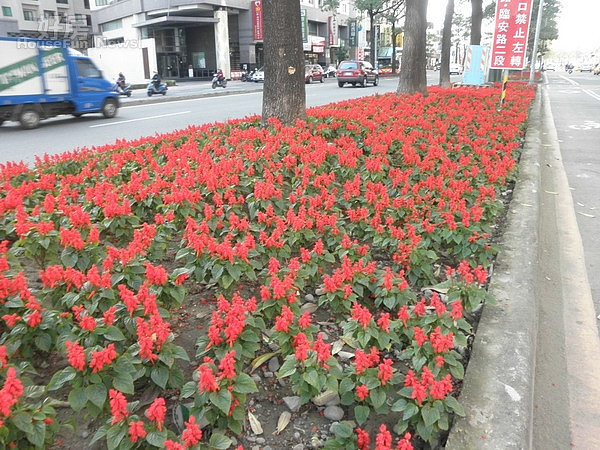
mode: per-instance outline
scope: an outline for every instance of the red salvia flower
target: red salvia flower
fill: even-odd
[[[161,431],[164,423],[166,412],[165,400],[161,397],[157,397],[153,402],[146,411],[145,414],[148,419],[156,423],[158,430]]]
[[[131,442],[135,443],[141,438],[146,437],[147,433],[144,428],[144,421],[131,421],[129,424],[129,431],[128,431]]]
[[[195,424],[195,416],[191,415],[188,421],[184,422],[185,428],[183,432],[181,437],[184,442],[185,447],[191,447],[199,443],[202,437],[202,431],[199,424]]]
[[[127,407],[128,403],[124,395],[120,392],[114,389],[109,389],[109,401],[111,409],[112,418],[111,425],[118,423],[125,419],[129,414]]]
[[[70,341],[66,341],[65,344],[67,350],[67,354],[68,360],[72,367],[79,371],[83,371],[85,367],[86,363],[86,357],[85,352],[83,347],[77,343]]]

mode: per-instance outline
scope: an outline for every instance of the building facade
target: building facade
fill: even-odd
[[[169,78],[207,77],[219,67],[228,77],[233,72],[262,66],[264,62],[263,47],[263,34],[269,30],[262,30],[261,0],[90,0],[94,39],[93,46],[123,48],[138,46],[141,41],[154,40],[154,46],[148,51],[155,54],[146,56],[144,73],[157,70],[161,76]],[[322,0],[301,0],[305,58],[307,63],[336,64],[340,48],[349,48],[350,24],[356,15],[351,5],[351,0],[341,0],[339,8],[334,12],[322,11]],[[149,67],[155,63],[157,67]]]
[[[0,36],[9,37],[21,37],[63,40],[68,41],[73,47],[85,50],[91,43],[92,26],[89,0],[2,0],[0,3],[1,7],[0,22]]]

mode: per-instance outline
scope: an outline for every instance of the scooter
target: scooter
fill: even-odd
[[[219,86],[225,88],[227,84],[227,79],[221,75],[221,77],[219,76],[219,72],[215,72],[213,76],[212,83],[212,89],[214,89]]]
[[[123,95],[129,97],[132,95],[132,89],[130,84],[126,84],[125,87],[121,87],[116,82],[113,86],[113,91],[119,94],[119,95]]]
[[[256,69],[251,70],[253,71],[246,71],[242,73],[241,81],[243,82],[247,82],[252,81],[251,78],[254,73],[255,73]]]
[[[159,94],[166,95],[168,89],[165,83],[158,83],[154,81],[152,81],[148,84],[147,89],[147,94],[148,96],[152,96],[154,94]]]

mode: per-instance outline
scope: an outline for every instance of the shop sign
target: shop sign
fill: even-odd
[[[263,25],[262,2],[261,0],[253,0],[252,3],[252,9],[253,31],[253,36],[254,40],[264,40]]]

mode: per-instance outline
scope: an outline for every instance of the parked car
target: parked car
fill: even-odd
[[[354,86],[359,85],[363,87],[368,83],[372,83],[374,87],[377,86],[379,81],[379,76],[378,72],[369,62],[365,61],[347,60],[348,61],[343,61],[339,64],[336,75],[338,80],[338,86],[342,88],[346,82]]]
[[[326,78],[335,77],[336,77],[336,72],[337,70],[335,66],[334,65],[330,65],[325,69],[324,70],[324,74]]]
[[[554,71],[556,70],[556,66],[554,64],[548,63],[549,64],[544,64],[544,70],[547,71]]]
[[[586,64],[582,64],[581,67],[580,71],[583,72],[592,72],[594,68],[594,65],[590,63],[584,63]]]
[[[313,65],[306,65],[305,68],[305,83],[308,84],[312,83],[314,81],[319,81],[323,84],[324,78],[324,73],[321,68],[321,70],[320,70]]]
[[[264,69],[265,68],[261,67],[252,74],[250,78],[250,81],[259,82],[264,82]]]
[[[457,63],[450,63],[449,70],[450,75],[454,74],[459,75],[461,75],[463,72],[463,67],[461,64]]]

